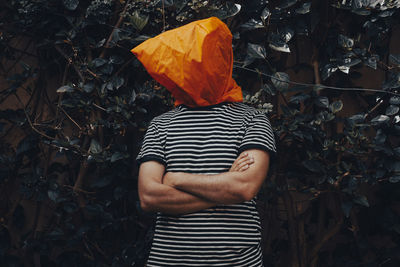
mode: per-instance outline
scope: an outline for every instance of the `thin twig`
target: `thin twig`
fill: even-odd
[[[108,111],[106,109],[100,106],[95,103],[93,103],[93,107],[94,106],[99,109],[104,111]]]
[[[124,9],[123,10],[120,14],[120,16],[117,22],[113,28],[113,29],[110,34],[99,57],[102,58],[104,58],[106,50],[109,48],[109,45],[112,40],[115,30],[120,26],[122,22],[126,12],[128,6],[131,1],[129,0],[128,0],[125,5]]]
[[[27,112],[25,107],[20,99],[17,94],[14,94],[17,99],[22,106],[26,117],[32,129],[33,130],[40,135],[49,139],[54,140],[56,139],[54,138],[49,136],[44,133],[43,133],[36,129],[32,123],[30,118]]]
[[[83,75],[76,65],[72,63],[72,59],[67,55],[65,53],[60,47],[56,45],[55,47],[58,52],[67,60],[67,62],[71,63],[73,66],[73,67],[75,71],[78,75],[80,77],[81,81],[84,81],[85,80]]]
[[[68,114],[61,106],[59,107],[64,114],[80,129],[78,130],[82,130],[82,127]]]

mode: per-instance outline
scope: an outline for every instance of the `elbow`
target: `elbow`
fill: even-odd
[[[238,189],[236,195],[237,196],[239,201],[242,202],[250,201],[251,200],[257,195],[258,191],[254,187],[249,184],[245,183],[247,184],[242,184]]]
[[[148,212],[152,212],[154,211],[154,207],[153,202],[151,199],[151,197],[147,195],[142,194],[139,196],[140,202],[140,207],[143,211]]]

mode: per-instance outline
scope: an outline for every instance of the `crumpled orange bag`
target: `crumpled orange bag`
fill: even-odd
[[[172,30],[167,31],[145,41],[131,50],[142,63],[151,76],[168,90],[170,91],[175,99],[175,105],[185,104],[192,107],[212,105],[224,102],[240,102],[243,100],[241,88],[236,83],[232,76],[233,62],[232,39],[232,35],[229,29],[222,21],[215,17],[196,21]]]

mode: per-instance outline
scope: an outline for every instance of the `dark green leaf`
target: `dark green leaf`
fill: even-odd
[[[266,51],[264,46],[258,45],[256,44],[248,43],[247,50],[247,55],[252,58],[258,58],[265,59],[266,57]]]
[[[392,176],[389,178],[389,182],[394,183],[400,182],[400,175],[395,175],[397,176]]]
[[[390,63],[391,63],[399,67],[400,67],[400,54],[391,54],[390,53],[389,58]]]
[[[111,64],[106,64],[101,68],[100,72],[101,70],[101,73],[108,75],[111,75],[114,69],[113,65]]]
[[[281,35],[276,34],[272,33],[269,37],[269,47],[276,51],[289,53],[290,51],[290,49],[288,45]]]
[[[48,196],[52,201],[57,202],[59,195],[59,194],[58,190],[50,190],[52,189],[48,190]]]
[[[93,91],[95,84],[93,82],[89,82],[87,83],[83,86],[83,90],[87,93],[91,93]]]
[[[342,47],[346,49],[349,49],[353,47],[354,45],[354,40],[344,35],[340,34],[338,36],[338,44]]]
[[[393,105],[389,105],[386,110],[385,114],[389,116],[394,115],[398,113],[400,108],[398,107],[400,106]]]
[[[124,59],[120,56],[116,55],[112,55],[109,60],[110,63],[119,65],[120,63],[121,65],[124,61]]]
[[[275,72],[277,73],[273,74],[273,77],[271,77],[271,81],[276,88],[280,91],[288,90],[290,79],[288,74],[283,72]]]
[[[262,22],[263,21],[259,21],[252,19],[249,20],[249,21],[245,23],[240,26],[243,30],[253,30],[257,29],[264,28],[264,26]]]
[[[118,152],[113,153],[112,157],[111,158],[111,162],[113,162],[117,161],[126,157],[126,155],[117,151]]]
[[[369,207],[369,205],[367,197],[363,195],[361,195],[356,197],[352,200],[356,203],[362,205],[366,207]]]
[[[265,7],[262,12],[260,18],[261,16],[261,19],[265,25],[267,22],[267,20],[268,18],[271,14],[270,10],[266,7]]]
[[[100,144],[94,139],[92,139],[90,145],[89,149],[89,153],[97,154],[102,152],[102,148]]]
[[[297,0],[285,0],[281,1],[281,2],[277,8],[281,9],[285,9],[290,7],[294,5],[295,3],[296,5]]]
[[[295,95],[291,97],[290,98],[289,102],[291,103],[300,104],[298,103],[302,102],[307,99],[310,98],[310,95],[302,93]]]
[[[57,89],[57,93],[61,93],[70,92],[74,91],[74,87],[73,89],[72,87],[68,85],[65,85]]]
[[[300,8],[295,9],[295,12],[299,14],[306,14],[310,12],[311,6],[311,2],[305,2],[307,3],[303,3]]]
[[[346,119],[352,124],[354,124],[364,122],[365,118],[366,118],[366,114],[358,114],[354,115]]]
[[[147,24],[150,16],[141,14],[140,12],[136,10],[136,11],[133,12],[131,16],[129,16],[130,21],[135,29],[140,32]]]
[[[97,58],[93,60],[92,60],[91,64],[93,64],[93,66],[97,68],[98,67],[102,66],[107,63],[107,60],[106,60],[102,58]]]
[[[270,84],[265,83],[262,88],[264,92],[265,92],[270,95],[275,95],[276,93],[276,89],[272,86],[268,85]]]
[[[236,4],[232,2],[228,2],[227,0],[227,2],[223,4],[224,5],[218,7],[218,9],[212,10],[209,15],[217,17],[222,20],[232,17],[236,15],[240,12],[241,8],[241,6],[240,4]]]
[[[74,10],[78,7],[79,3],[79,0],[63,0],[63,3],[65,7],[66,8],[73,11]]]
[[[372,55],[365,60],[364,63],[368,66],[374,69],[375,71],[377,68],[377,63],[379,60],[379,55],[373,54],[375,55]]]
[[[329,100],[328,98],[324,96],[319,96],[321,97],[316,98],[314,102],[318,107],[325,108],[329,108]]]
[[[394,96],[389,99],[389,103],[392,105],[400,105],[400,97],[398,96]]]
[[[371,123],[375,124],[379,124],[386,123],[390,121],[390,117],[389,117],[385,115],[379,115],[377,116],[371,120]]]
[[[119,89],[124,83],[124,78],[122,77],[113,77],[112,82],[111,80],[113,88],[114,89]]]
[[[386,134],[381,130],[383,129],[378,129],[376,135],[374,139],[374,143],[377,145],[382,145],[386,140]]]
[[[334,102],[330,105],[329,109],[330,107],[331,112],[336,113],[340,111],[341,109],[342,111],[343,106],[343,102],[340,100]]]

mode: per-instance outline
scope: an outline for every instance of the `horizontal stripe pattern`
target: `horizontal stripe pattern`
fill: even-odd
[[[253,148],[262,149],[272,153],[276,151],[273,133],[267,116],[263,113],[242,103],[223,103],[218,105],[202,108],[189,108],[185,106],[180,106],[153,119],[147,131],[137,161],[156,160],[165,164],[167,171],[206,174],[215,174],[228,171],[234,161],[241,151]],[[161,213],[157,216],[155,233],[147,266],[200,266],[204,267],[215,266],[262,266],[262,259],[260,245],[260,220],[255,205],[255,200],[232,205],[221,205],[193,213],[179,216],[169,216]]]

